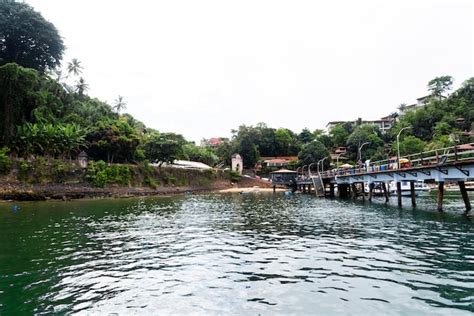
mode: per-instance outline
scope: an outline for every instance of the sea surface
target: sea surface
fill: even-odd
[[[252,315],[295,314],[334,315],[470,315],[474,310],[474,218],[463,215],[463,204],[459,195],[448,192],[445,211],[438,214],[434,195],[419,196],[417,209],[412,208],[406,198],[402,209],[397,208],[393,200],[386,206],[380,198],[373,203],[359,201],[317,198],[312,195],[256,194],[206,194],[169,197],[61,202],[0,203],[0,315],[58,314],[101,315],[231,314]]]

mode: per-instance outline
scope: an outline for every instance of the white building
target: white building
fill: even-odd
[[[241,176],[243,169],[243,161],[242,157],[238,154],[233,154],[231,160],[231,166],[232,170],[238,172]]]

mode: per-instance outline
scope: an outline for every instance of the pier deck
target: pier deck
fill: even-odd
[[[368,183],[370,190],[368,200],[372,199],[373,183],[379,183],[383,189],[387,202],[389,194],[387,188],[389,182],[395,182],[397,186],[398,205],[401,206],[401,181],[410,182],[412,205],[416,205],[414,183],[418,181],[436,182],[438,189],[438,210],[442,210],[444,191],[444,183],[449,182],[457,182],[468,213],[472,209],[464,182],[474,180],[474,143],[470,143],[401,157],[397,159],[390,159],[373,162],[368,161],[364,164],[353,168],[339,168],[313,174],[309,167],[307,173],[299,174],[295,171],[285,170],[285,178],[279,178],[272,175],[272,182],[274,186],[283,184],[305,192],[311,192],[312,186],[317,196],[324,196],[328,193],[325,187],[329,187],[329,195],[334,197],[334,187],[337,186],[340,198],[351,196],[356,199],[359,195],[365,199],[364,185]]]

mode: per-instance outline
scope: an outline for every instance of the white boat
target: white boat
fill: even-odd
[[[430,188],[427,184],[422,181],[416,181],[415,184],[415,194],[417,194],[421,192],[427,192],[431,189]],[[401,190],[402,196],[410,196],[411,194],[410,185],[410,181],[401,181]],[[391,181],[389,186],[389,190],[391,194],[396,194],[397,190],[396,182],[395,181]]]
[[[460,192],[460,189],[457,183],[452,183],[445,186],[445,190],[449,192]],[[465,187],[467,191],[474,191],[474,182],[468,181],[470,182],[465,182]]]

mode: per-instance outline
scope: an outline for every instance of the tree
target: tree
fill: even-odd
[[[123,110],[126,109],[127,102],[124,100],[123,96],[121,96],[119,95],[117,99],[114,102],[114,104],[113,109],[118,113],[119,113]]]
[[[355,154],[355,158],[358,159],[360,158],[363,161],[368,158],[371,158],[375,153],[378,147],[383,146],[384,143],[380,136],[380,132],[378,128],[374,125],[368,124],[363,124],[363,125],[356,127],[350,135],[347,140],[347,145],[353,154]],[[357,157],[359,150],[360,146],[367,142],[368,143],[361,152],[361,157]]]
[[[134,161],[137,148],[140,142],[139,136],[133,128],[124,121],[120,120],[109,120],[107,121],[99,121],[96,127],[86,136],[89,143],[88,153],[93,159],[100,160],[105,160],[109,163],[118,162],[129,162]]]
[[[153,133],[148,135],[144,142],[143,147],[145,153],[145,157],[152,162],[159,162],[160,164],[173,162],[174,160],[179,159],[183,157],[183,147],[186,142],[183,136],[178,134],[172,133]]]
[[[216,164],[218,159],[216,155],[212,152],[212,150],[206,147],[200,147],[193,144],[185,144],[183,147],[183,157],[188,160],[192,161],[201,162],[208,165],[212,166]]]
[[[0,4],[0,66],[9,63],[14,62],[24,67],[33,68],[43,73],[48,69],[53,69],[59,66],[63,55],[64,47],[63,41],[54,25],[46,20],[28,4],[21,2],[2,0]]]
[[[290,147],[292,142],[292,138],[289,129],[280,128],[275,131],[275,152],[277,156],[287,156],[291,154],[290,151]]]
[[[432,94],[434,96],[439,98],[443,97],[443,93],[444,93],[450,90],[453,83],[453,78],[450,76],[441,76],[433,79],[428,83],[428,89]]]
[[[301,142],[301,143],[306,144],[310,142],[316,138],[314,137],[320,136],[319,131],[322,131],[320,130],[316,130],[313,134],[308,128],[304,128],[298,136],[298,137]]]
[[[350,133],[344,128],[342,124],[339,124],[330,129],[329,134],[332,140],[333,144],[337,147],[342,146],[346,146],[347,138],[348,138]]]
[[[79,97],[83,97],[85,92],[89,89],[89,85],[85,82],[84,78],[81,77],[77,83],[76,84],[76,92],[78,93]]]
[[[403,114],[407,107],[407,104],[406,103],[402,103],[396,108],[399,110],[400,114]]]
[[[298,156],[299,161],[300,165],[308,165],[312,163],[316,163],[325,157],[329,157],[329,152],[327,148],[320,142],[315,140],[305,145],[304,145]],[[326,166],[330,164],[327,158],[325,164]]]
[[[216,149],[216,154],[220,162],[224,163],[226,165],[230,165],[231,163],[231,156],[237,151],[235,142],[225,141],[223,141]]]
[[[35,93],[39,86],[40,79],[36,70],[24,68],[14,63],[10,63],[0,67],[0,118],[0,130],[3,136],[3,143],[8,145],[14,136],[15,126],[29,117],[33,109],[37,95]]]
[[[81,63],[78,59],[74,58],[68,63],[67,68],[67,70],[69,75],[72,74],[75,76],[77,76],[81,74],[82,72],[83,66],[82,68]]]
[[[414,136],[410,135],[409,136],[405,136],[400,142],[400,155],[406,155],[419,153],[424,151],[426,145],[424,141]],[[396,152],[396,148],[397,144],[395,142],[393,145],[393,151]]]
[[[254,167],[260,157],[260,153],[256,144],[260,144],[261,136],[259,129],[249,126],[241,125],[235,135],[233,141],[235,144],[234,148],[241,156],[243,158],[244,166],[250,168]]]

